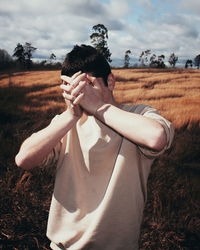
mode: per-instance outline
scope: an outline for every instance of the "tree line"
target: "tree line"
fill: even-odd
[[[33,62],[32,57],[33,59],[33,53],[38,49],[35,47],[33,47],[31,43],[27,42],[24,45],[19,43],[17,45],[14,49],[13,54],[11,57],[8,52],[4,49],[0,49],[0,70],[11,69],[19,70],[42,69],[59,69],[61,68],[61,64],[60,62],[56,62],[56,55],[53,53],[51,53],[48,59],[40,61],[41,62]]]
[[[143,67],[160,68],[165,68],[166,66],[164,59],[166,58],[164,54],[160,55],[152,54],[151,50],[147,49],[149,50],[142,51],[142,52],[139,57],[139,62],[141,62],[141,66]],[[200,65],[200,54],[193,59],[195,60],[187,59],[185,62],[185,63],[184,67],[187,68],[195,66],[199,69]],[[178,56],[174,54],[176,53],[171,53],[168,59],[168,64],[169,62],[170,66],[174,68],[175,67],[177,62],[178,62]],[[130,66],[130,56],[131,52],[132,51],[128,50],[126,52],[125,50],[124,63],[124,68],[129,68]]]
[[[56,55],[53,53],[50,54],[49,58],[40,62],[32,62],[33,53],[38,49],[32,46],[31,42],[27,42],[23,45],[18,43],[13,52],[11,57],[6,50],[0,48],[0,69],[6,69],[16,67],[29,70],[32,69],[61,69],[61,63],[56,61]],[[92,27],[92,34],[90,35],[91,43],[100,53],[104,55],[108,62],[112,62],[111,57],[111,53],[108,47],[107,41],[108,39],[108,29],[102,24],[97,24]],[[165,55],[157,55],[152,53],[150,49],[142,51],[140,55],[138,60],[141,64],[140,67],[164,68],[166,67],[165,60]],[[200,64],[200,54],[193,59],[195,60],[187,59],[185,62],[185,68],[196,66],[199,70]],[[125,68],[134,67],[130,65],[131,54],[132,54],[130,49],[125,51],[124,58],[124,63],[123,67]],[[168,61],[171,67],[175,67],[178,60],[178,56],[173,53],[169,55]]]

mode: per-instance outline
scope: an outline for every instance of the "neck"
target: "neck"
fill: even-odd
[[[121,107],[121,104],[116,102],[114,97],[112,93],[112,92],[107,96],[108,97],[104,99],[105,103],[110,104],[119,108]]]

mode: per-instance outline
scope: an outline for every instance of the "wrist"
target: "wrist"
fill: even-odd
[[[99,103],[92,103],[94,104],[91,103],[89,107],[89,108],[82,106],[84,107],[82,107],[84,111],[85,111],[90,115],[95,116],[98,109],[99,110],[105,103],[101,101],[97,102]]]
[[[102,120],[104,120],[104,113],[110,108],[111,104],[104,103],[96,109],[94,116],[99,119]]]
[[[67,110],[63,112],[63,117],[65,121],[68,121],[76,123],[80,118],[80,116],[76,114],[77,113],[70,111],[72,110],[67,109]]]

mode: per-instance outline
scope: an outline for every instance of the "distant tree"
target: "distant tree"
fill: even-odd
[[[170,56],[168,61],[172,67],[176,67],[175,66],[178,60],[178,56],[176,56],[173,52]]]
[[[108,48],[107,43],[108,35],[108,31],[106,27],[102,24],[98,24],[94,26],[93,25],[92,31],[93,29],[93,32],[90,36],[91,42],[94,47],[102,54],[104,55],[104,57],[109,61],[107,62],[112,62],[111,58],[111,54]]]
[[[20,65],[24,67],[25,66],[29,69],[30,69],[32,62],[31,58],[33,53],[37,48],[33,47],[31,44],[26,42],[25,45],[23,45],[19,43],[17,45],[15,49],[14,48],[14,52],[13,56],[16,57],[17,57],[17,61],[18,61]]]
[[[46,63],[47,65],[47,60],[42,60],[40,63],[41,66],[45,66]]]
[[[130,63],[130,56],[128,56],[132,53],[130,52],[132,51],[128,50],[125,52],[124,61],[124,68],[128,68]]]
[[[12,58],[6,50],[2,49],[0,49],[0,62],[8,62],[12,61]]]
[[[158,56],[158,68],[165,68],[165,64],[164,61],[165,57],[162,53],[162,55]]]
[[[5,50],[4,49],[0,49],[0,62],[9,62],[13,60],[9,53]]]
[[[142,51],[141,56],[140,54],[139,60],[144,67],[146,65],[144,64],[148,62],[148,57],[151,53],[151,50],[147,49],[149,50]]]
[[[196,65],[198,70],[200,66],[200,54],[198,55],[194,58],[195,67]]]
[[[28,43],[26,42],[24,46],[24,53],[26,66],[29,70],[30,69],[32,62],[32,60],[31,60],[33,52],[38,48],[33,47],[31,44],[32,43]]]
[[[192,67],[193,67],[193,61],[189,59],[188,59],[185,64],[185,68]]]
[[[156,59],[157,56],[154,54],[150,57],[149,61],[150,59],[150,63],[153,63]]]
[[[55,60],[56,60],[56,55],[53,53],[51,53],[50,58],[49,56],[50,61]]]
[[[14,50],[13,57],[16,57],[18,62],[20,65],[20,66],[24,66],[25,64],[25,53],[24,48],[22,44],[18,43],[15,49]]]
[[[150,59],[150,65],[148,66],[155,68],[165,68],[165,64],[164,62],[165,56],[163,55],[157,56],[154,54],[153,54]]]
[[[13,59],[12,58],[6,50],[2,49],[0,49],[0,69],[2,69],[6,68],[11,67],[13,63]]]

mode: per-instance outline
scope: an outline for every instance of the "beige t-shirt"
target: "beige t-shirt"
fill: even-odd
[[[136,106],[124,106],[123,109],[129,112],[137,113],[155,119],[162,124],[165,129],[168,142],[164,150],[158,153],[140,147],[122,136],[92,116],[86,117],[79,120],[74,128],[69,131],[50,156],[48,160],[52,159],[52,154],[57,155],[56,152],[60,151],[56,175],[55,185],[49,215],[47,231],[47,235],[51,242],[51,249],[88,250],[132,250],[138,249],[138,241],[144,206],[146,199],[146,192],[147,180],[153,160],[171,146],[174,132],[171,123],[159,115],[156,110],[148,106],[140,105]]]

